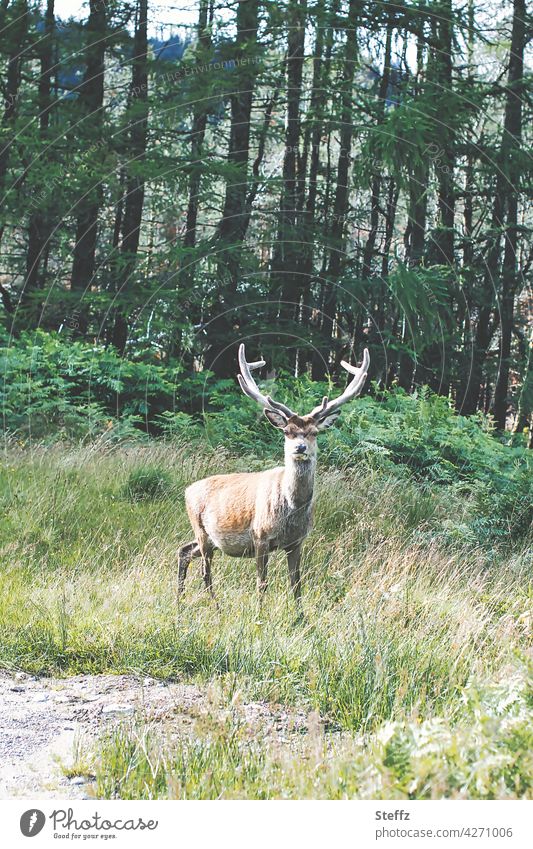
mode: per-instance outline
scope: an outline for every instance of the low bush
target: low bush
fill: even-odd
[[[141,467],[130,472],[122,490],[125,497],[132,500],[155,499],[169,495],[172,491],[172,479],[169,473],[162,469],[155,467]]]

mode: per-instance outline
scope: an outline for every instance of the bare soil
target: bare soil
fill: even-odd
[[[218,708],[209,687],[202,689],[191,684],[168,683],[149,678],[141,679],[124,675],[87,675],[58,679],[33,677],[21,672],[14,674],[0,671],[0,799],[17,798],[51,798],[64,799],[87,798],[94,796],[94,784],[90,775],[79,769],[79,752],[90,752],[95,740],[106,730],[131,717],[140,716],[175,733],[190,733],[198,717],[212,715]],[[283,708],[258,702],[238,704],[239,716],[254,732],[270,738],[281,746],[297,747],[308,728],[308,718],[304,712],[289,712]]]

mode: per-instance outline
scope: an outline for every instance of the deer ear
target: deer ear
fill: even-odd
[[[338,410],[333,412],[327,416],[323,419],[318,421],[316,425],[319,431],[325,430],[332,426],[340,415],[340,410]]]
[[[284,414],[278,411],[269,410],[265,408],[264,413],[267,418],[271,424],[275,427],[280,429],[284,428],[287,424],[288,419]]]

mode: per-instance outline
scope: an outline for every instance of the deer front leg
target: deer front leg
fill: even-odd
[[[269,548],[268,543],[262,542],[256,542],[255,552],[256,554],[257,580],[257,586],[260,602],[261,604],[267,588],[267,568],[269,553]]]
[[[288,566],[290,581],[296,605],[298,617],[301,617],[303,614],[301,598],[301,579],[300,574],[301,544],[298,544],[293,547],[286,550],[287,554]]]

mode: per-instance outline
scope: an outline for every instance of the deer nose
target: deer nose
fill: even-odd
[[[296,453],[298,454],[302,454],[306,453],[307,449],[307,447],[304,443],[300,444],[296,447]]]

